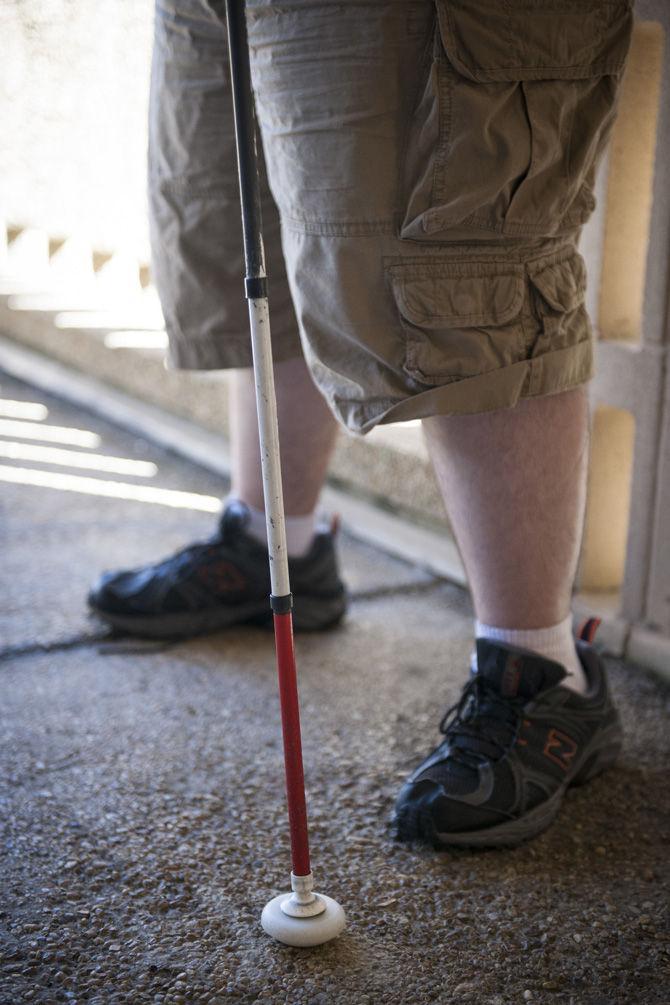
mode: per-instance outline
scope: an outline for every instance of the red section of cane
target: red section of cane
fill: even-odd
[[[274,614],[274,624],[283,738],[287,797],[292,857],[292,870],[295,876],[307,876],[311,871],[310,864],[300,725],[292,617],[291,613]]]

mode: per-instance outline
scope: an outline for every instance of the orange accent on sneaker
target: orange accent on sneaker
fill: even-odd
[[[598,629],[601,623],[601,619],[597,617],[591,617],[582,622],[577,632],[577,636],[580,640],[585,641],[590,644],[592,644]]]
[[[543,751],[544,755],[558,765],[566,772],[569,768],[578,748],[578,743],[566,734],[554,728],[549,730]]]
[[[244,590],[247,586],[246,578],[232,562],[225,560],[219,560],[205,565],[197,572],[197,577],[203,585],[218,594],[232,593]]]

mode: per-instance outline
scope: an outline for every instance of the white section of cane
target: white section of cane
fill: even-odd
[[[280,597],[290,593],[280,460],[277,414],[271,344],[268,302],[267,298],[248,299],[261,455],[272,595]]]

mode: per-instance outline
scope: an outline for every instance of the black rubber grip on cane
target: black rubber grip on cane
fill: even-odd
[[[270,595],[271,608],[274,614],[286,614],[291,612],[293,605],[293,598],[291,593],[283,596]]]
[[[226,12],[231,86],[234,116],[246,276],[259,277],[264,276],[264,258],[261,225],[262,219],[257,150],[257,127],[251,81],[249,50],[246,23],[246,4],[241,0],[226,0]]]
[[[245,295],[246,299],[256,299],[267,298],[268,294],[266,277],[245,277]]]

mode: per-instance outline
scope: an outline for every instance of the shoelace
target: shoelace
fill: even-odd
[[[450,757],[468,767],[474,767],[484,758],[501,759],[517,731],[521,716],[522,700],[503,698],[487,679],[476,673],[465,686],[458,702],[448,708],[441,720],[439,727],[450,747]],[[475,741],[477,748],[467,742]],[[490,746],[483,749],[482,744]]]

